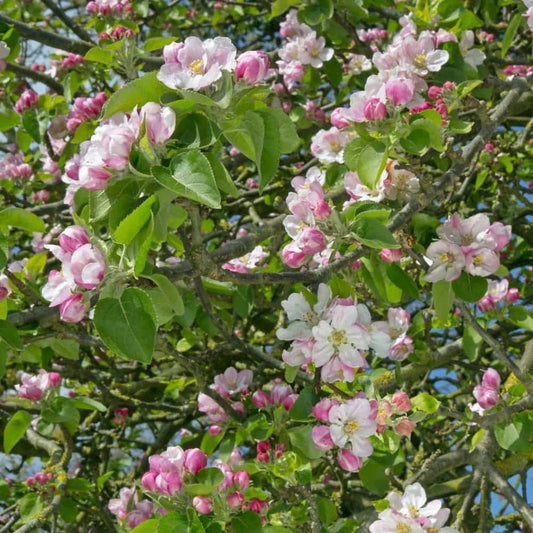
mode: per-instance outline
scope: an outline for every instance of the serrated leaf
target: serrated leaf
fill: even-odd
[[[148,198],[121,221],[115,231],[113,237],[116,242],[121,244],[128,245],[141,230],[146,223],[150,220],[152,213],[151,209],[153,204],[157,201],[157,195],[153,195]]]

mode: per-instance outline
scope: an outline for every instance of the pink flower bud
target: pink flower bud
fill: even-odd
[[[205,453],[197,448],[185,450],[185,460],[184,465],[186,469],[194,475],[195,475],[202,469],[206,467],[207,463],[207,457]]]
[[[233,483],[242,490],[246,489],[248,486],[250,481],[250,477],[249,473],[245,470],[240,470],[233,475]]]
[[[411,433],[416,425],[416,423],[407,418],[403,418],[396,422],[394,429],[398,435],[408,437]]]
[[[509,303],[512,303],[518,300],[520,296],[519,290],[517,288],[513,287],[508,290],[508,291],[505,297],[505,301]]]
[[[482,385],[484,386],[491,387],[497,390],[499,388],[501,380],[499,374],[496,370],[492,368],[488,368],[484,373],[482,379]]]
[[[235,491],[235,492],[228,494],[226,500],[228,506],[234,508],[241,507],[244,501],[244,497],[242,493],[238,491]]]
[[[256,445],[257,452],[260,453],[265,453],[269,451],[271,447],[270,443],[267,441],[259,441]]]
[[[232,146],[229,151],[229,155],[232,157],[235,157],[240,154],[240,152],[236,147]]]
[[[431,86],[428,91],[428,97],[433,100],[436,100],[441,97],[442,92],[442,88],[437,86]]]
[[[479,300],[476,305],[480,310],[481,311],[485,313],[495,308],[495,304],[493,300],[490,296],[485,296]]]
[[[444,119],[448,118],[448,110],[446,105],[444,104],[440,104],[436,106],[436,110]]]
[[[326,240],[324,235],[321,231],[316,228],[309,227],[304,229],[298,237],[298,244],[304,254],[309,255],[313,255],[323,250],[326,246]]]
[[[26,485],[29,487],[33,486],[35,483],[35,479],[32,477],[28,477],[26,481]]]
[[[342,129],[349,126],[350,122],[345,118],[347,109],[343,108],[336,108],[331,114],[330,119],[331,125],[339,129]]]
[[[383,260],[388,263],[397,262],[401,259],[403,254],[401,249],[387,249],[385,248],[381,250],[380,255]]]
[[[284,399],[283,404],[285,410],[289,411],[292,407],[298,398],[300,394],[293,393]]]
[[[490,386],[479,385],[474,388],[473,394],[480,406],[484,409],[489,409],[493,407],[497,404],[498,400],[498,390]]]
[[[249,86],[261,83],[267,75],[269,68],[269,59],[267,54],[262,51],[247,51],[238,57],[235,72],[235,77],[237,81],[244,80]]]
[[[493,152],[494,150],[494,145],[491,143],[486,143],[483,149],[485,151],[489,152]]]
[[[329,421],[329,412],[332,407],[341,403],[333,398],[323,398],[312,408],[312,412],[314,417],[319,420],[325,422]]]
[[[257,460],[262,463],[267,463],[270,461],[270,457],[268,453],[258,453],[256,457]]]
[[[308,256],[299,248],[295,242],[292,242],[285,246],[282,251],[282,255],[283,259],[288,266],[292,268],[298,268],[302,266],[306,261]]]
[[[270,397],[266,392],[260,390],[255,392],[252,396],[252,401],[255,407],[260,408],[265,408],[269,406],[271,402]]]
[[[23,114],[24,110],[29,109],[36,106],[38,102],[39,96],[34,90],[28,89],[21,94],[18,100],[15,104],[15,108],[18,113]]]
[[[149,142],[153,145],[157,146],[165,144],[171,137],[175,130],[176,118],[175,112],[169,107],[161,107],[158,103],[149,102],[142,107],[140,114],[144,118],[146,127],[146,132]]]
[[[208,514],[212,512],[213,507],[213,503],[210,497],[203,496],[197,496],[193,498],[193,506],[196,511],[202,514]]]
[[[86,231],[82,227],[74,225],[67,228],[59,235],[59,243],[62,249],[66,253],[72,253],[85,244],[89,244],[89,237]]]
[[[405,78],[390,78],[385,85],[386,97],[392,102],[394,106],[405,105],[411,102],[415,94],[415,85],[412,80]]]
[[[216,425],[211,425],[208,430],[208,431],[211,436],[215,436],[221,433],[223,430],[220,426]]]
[[[321,450],[328,450],[335,446],[330,434],[329,426],[323,425],[319,425],[312,428],[311,436],[314,443],[317,448]]]
[[[409,411],[412,407],[409,397],[404,391],[398,391],[392,395],[392,403],[396,406],[399,411],[404,412]]]
[[[363,109],[363,113],[365,118],[370,121],[381,120],[385,118],[386,114],[386,106],[378,98],[372,98],[366,102]]]
[[[44,484],[47,482],[47,478],[46,474],[42,472],[38,472],[34,477],[36,482],[40,484]]]
[[[53,387],[58,386],[61,382],[61,376],[59,373],[55,372],[52,372],[48,373],[48,378],[51,386]]]
[[[247,508],[252,511],[259,514],[262,510],[264,507],[268,507],[268,502],[261,500],[257,498],[251,498],[247,503]]]
[[[340,450],[337,456],[337,461],[339,465],[343,470],[351,472],[355,472],[359,470],[362,465],[362,459],[354,454],[349,450],[345,448]]]
[[[101,282],[104,276],[106,268],[105,258],[99,249],[89,244],[84,244],[75,250],[72,254],[70,262],[70,270],[77,285],[86,289],[93,289]]]
[[[454,91],[455,89],[455,87],[454,83],[450,81],[446,81],[443,85],[443,89],[447,91]]]

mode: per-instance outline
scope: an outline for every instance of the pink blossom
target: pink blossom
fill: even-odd
[[[321,378],[324,383],[332,383],[339,381],[352,382],[354,379],[356,367],[351,366],[343,362],[338,356],[335,356],[321,367]],[[361,367],[364,367],[368,366],[363,354],[359,350],[358,355],[361,359]]]
[[[236,492],[229,493],[226,498],[226,503],[227,503],[229,507],[234,508],[241,507],[244,502],[244,498],[243,494],[239,491],[234,491]]]
[[[329,412],[332,407],[336,405],[340,405],[340,401],[335,398],[331,398],[327,397],[329,398],[324,398],[319,401],[312,409],[313,416],[319,420],[325,422],[329,420]]]
[[[405,412],[409,411],[412,407],[412,405],[408,395],[402,391],[398,391],[392,395],[392,402],[400,412]]]
[[[415,84],[410,78],[389,78],[385,84],[385,91],[387,98],[391,101],[394,106],[407,105],[414,99],[416,89]]]
[[[87,310],[87,305],[82,302],[83,296],[81,293],[75,293],[59,304],[60,317],[64,322],[73,323],[81,322]]]
[[[494,252],[486,248],[475,248],[466,254],[465,259],[465,269],[469,274],[485,277],[490,275],[496,272],[501,264],[498,255]]]
[[[202,412],[206,413],[210,422],[214,423],[218,423],[226,420],[228,416],[220,405],[214,400],[205,394],[201,392],[198,396],[198,409]]]
[[[406,335],[402,335],[393,342],[391,349],[391,359],[398,361],[402,361],[406,359],[410,354],[414,352],[414,344],[412,338]]]
[[[140,113],[141,119],[144,119],[148,139],[151,144],[157,146],[165,144],[171,137],[174,131],[176,122],[176,116],[174,111],[169,107],[163,107],[156,103],[150,102],[142,106]]]
[[[321,130],[312,138],[311,145],[311,152],[323,163],[332,163],[334,162],[343,163],[343,154],[344,148],[352,138],[350,133],[341,131],[334,127],[333,127],[328,130]]]
[[[97,248],[90,244],[84,244],[73,251],[70,261],[69,270],[76,284],[81,287],[87,289],[93,289],[101,282],[104,276],[106,268],[106,264],[105,257]]]
[[[235,74],[236,81],[244,80],[248,86],[259,84],[263,82],[269,70],[269,59],[267,54],[262,51],[247,51],[239,56],[236,63]]]
[[[61,381],[61,375],[55,372],[47,373],[44,369],[40,369],[37,375],[32,375],[24,373],[21,376],[21,385],[15,385],[15,389],[20,397],[38,401],[43,397],[44,393],[50,389],[59,385]]]
[[[9,281],[6,275],[2,274],[0,276],[0,301],[1,301],[8,297],[11,292],[11,290],[9,286]]]
[[[452,281],[456,279],[460,276],[461,272],[465,265],[465,257],[460,247],[450,242],[440,240],[431,244],[427,250],[427,256],[432,261],[432,265],[424,277],[426,281],[433,282],[441,280]]]
[[[293,241],[283,248],[282,252],[282,256],[284,261],[289,267],[294,268],[298,268],[305,264],[308,258],[307,254],[304,253],[299,247],[297,243]]]
[[[337,108],[333,110],[330,116],[330,121],[333,126],[339,129],[342,129],[351,126],[347,114],[347,110],[344,108]]]
[[[383,260],[388,263],[399,262],[402,257],[402,250],[400,249],[387,249],[385,248],[380,251],[380,255]]]
[[[265,408],[269,406],[271,402],[270,397],[266,392],[260,390],[253,393],[252,397],[252,401],[255,407],[260,408]]]
[[[228,367],[223,374],[215,375],[213,388],[215,388],[221,395],[227,394],[228,396],[234,394],[247,390],[252,383],[253,379],[253,372],[246,369],[238,372],[234,367]]]
[[[357,472],[361,468],[362,464],[362,459],[358,456],[353,453],[349,450],[343,447],[339,452],[337,456],[337,461],[340,467],[344,470],[350,472]]]
[[[394,426],[394,430],[398,435],[408,437],[412,432],[416,425],[416,423],[405,417],[400,419],[396,422]]]
[[[204,452],[197,448],[185,450],[184,455],[184,465],[185,469],[195,475],[202,469],[206,467],[207,463],[207,457]]]
[[[516,301],[520,298],[520,294],[518,289],[514,287],[513,287],[508,290],[508,291],[505,297],[505,301],[509,303],[512,303]]]
[[[202,41],[196,37],[187,37],[183,43],[175,43],[165,46],[163,52],[165,63],[161,68],[157,76],[160,81],[172,89],[189,89],[197,91],[214,83],[222,76],[222,70],[234,71],[236,50],[230,39],[223,37]]]

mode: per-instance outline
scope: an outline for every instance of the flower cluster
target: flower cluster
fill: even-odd
[[[292,214],[287,216],[283,223],[286,231],[293,241],[282,250],[282,256],[287,265],[293,268],[297,268],[303,265],[312,255],[319,253],[326,248],[326,237],[317,226],[317,222],[326,220],[331,213],[331,209],[324,196],[323,185],[326,176],[316,167],[312,167],[307,173],[305,178],[301,176],[293,178],[291,183],[296,192],[291,192],[287,197],[287,204]]]
[[[333,57],[334,53],[333,49],[325,47],[325,37],[318,37],[315,31],[307,25],[299,22],[297,18],[297,11],[293,9],[288,14],[285,20],[280,26],[280,34],[284,40],[281,49],[278,51],[280,59],[277,63],[279,68],[279,72],[283,75],[285,86],[290,89],[294,83],[299,81],[303,78],[305,65],[309,65],[315,68],[321,68],[324,62],[328,61]]]
[[[378,428],[376,420],[378,412],[377,402],[373,400],[367,400],[362,393],[352,399],[342,403],[337,399],[324,398],[314,406],[312,412],[317,420],[328,423],[328,425],[322,424],[313,427],[311,435],[316,448],[323,450],[329,450],[336,446],[340,449],[337,460],[342,469],[355,473],[362,465],[362,459],[371,455],[373,451],[373,447],[369,437],[377,433]]]
[[[219,37],[202,41],[198,38],[192,36],[186,38],[184,42],[175,42],[164,47],[163,52],[165,63],[160,69],[157,75],[158,79],[167,86],[173,89],[189,89],[197,91],[209,86],[221,78],[223,70],[234,71],[236,64],[236,49],[230,39],[225,37]],[[249,70],[245,66],[243,70]],[[244,73],[240,74],[245,77]]]
[[[294,293],[286,300],[281,302],[289,321],[287,328],[277,329],[277,337],[281,340],[292,341],[291,351],[285,350],[282,355],[284,361],[291,366],[299,366],[312,362],[316,368],[321,368],[321,377],[324,382],[353,381],[356,369],[368,367],[363,353],[372,348],[378,357],[391,357],[402,361],[412,350],[412,340],[405,334],[409,326],[409,314],[400,308],[389,310],[388,321],[373,322],[366,306],[358,303],[351,298],[342,299],[336,298],[331,301],[331,290],[326,284],[320,284],[318,291],[318,301],[312,307],[303,294]]]
[[[0,161],[0,179],[6,179],[29,178],[31,177],[33,172],[31,166],[24,162],[24,154],[19,149],[19,151],[6,154]]]
[[[216,508],[225,508],[227,512],[249,509],[258,513],[268,507],[268,502],[253,498],[246,501],[243,492],[250,484],[250,474],[245,470],[234,471],[232,465],[216,459],[212,464],[213,468],[206,469],[208,458],[200,449],[196,448],[184,450],[179,446],[172,446],[159,455],[153,455],[148,458],[150,467],[142,477],[141,486],[155,496],[159,495],[174,497],[174,501],[180,504],[187,503],[192,504],[196,511],[202,514],[210,514]],[[201,483],[205,475],[209,475],[208,479],[213,479],[217,473],[217,469],[223,474],[216,476],[221,479],[214,490],[210,491],[209,495],[197,495],[191,497],[187,485]],[[114,512],[111,508],[112,503],[118,500],[111,500],[108,507]]]
[[[379,513],[378,520],[369,526],[370,533],[387,533],[399,531],[414,533],[432,532],[451,533],[458,533],[456,529],[449,527],[443,527],[449,516],[451,510],[442,507],[442,503],[438,500],[433,500],[426,504],[427,500],[424,488],[418,483],[414,483],[406,488],[403,495],[391,491],[387,497],[390,507]]]
[[[67,130],[71,133],[75,132],[81,123],[98,117],[107,98],[104,92],[100,92],[94,97],[81,97],[75,98],[74,103],[69,113],[66,125]]]
[[[278,379],[273,384],[269,393],[263,390],[256,391],[252,396],[252,401],[255,407],[262,409],[267,409],[273,406],[277,406],[282,405],[286,411],[290,410],[300,395],[296,393],[295,394],[290,384],[284,384]]]
[[[500,377],[497,371],[492,368],[488,368],[484,373],[482,379],[482,383],[474,388],[473,394],[477,401],[477,403],[470,406],[472,411],[477,413],[483,416],[484,410],[494,407],[498,402],[499,397]]]
[[[32,375],[24,373],[21,376],[21,385],[15,385],[15,389],[20,397],[37,401],[41,400],[45,393],[52,388],[59,386],[61,379],[61,375],[56,372],[47,372],[43,369],[40,369],[37,375]]]
[[[500,266],[499,251],[509,243],[511,236],[511,226],[505,226],[499,222],[491,224],[487,216],[483,214],[478,214],[463,220],[458,213],[454,213],[446,223],[437,228],[437,233],[440,239],[429,246],[426,254],[432,265],[424,277],[425,281],[434,282],[441,280],[452,281],[458,278],[463,270],[472,275],[485,277],[495,273]]]
[[[108,504],[109,511],[120,519],[125,521],[128,527],[133,528],[152,517],[153,505],[149,500],[144,499],[139,501],[137,491],[133,488],[129,488],[125,487],[120,490],[119,494],[119,498],[110,500]]]
[[[336,162],[339,163],[344,163],[344,148],[355,136],[354,132],[342,131],[335,126],[327,130],[321,130],[312,138],[310,147],[312,154],[318,158],[321,163],[328,164]],[[348,125],[347,121],[335,125],[343,127]]]
[[[495,280],[488,280],[488,288],[486,293],[476,304],[480,311],[487,312],[495,308],[495,306],[498,302],[503,301],[510,303],[515,302],[519,297],[519,290],[515,287],[509,288],[509,282],[506,278],[499,281]]]
[[[50,307],[59,306],[61,319],[66,322],[77,322],[81,321],[87,309],[87,305],[83,301],[83,292],[76,292],[78,288],[90,290],[98,286],[102,280],[106,269],[106,263],[105,258],[98,248],[90,244],[88,235],[84,229],[78,226],[70,226],[59,235],[59,245],[46,245],[45,247],[53,253],[55,257],[61,261],[62,267],[61,271],[54,270],[50,271],[47,282],[42,290],[43,297],[51,302]]]
[[[114,175],[122,173],[128,168],[130,152],[134,143],[139,140],[141,126],[144,120],[148,140],[153,145],[157,147],[168,141],[174,131],[176,118],[173,109],[151,102],[144,105],[139,111],[135,109],[129,117],[122,113],[115,114],[107,121],[97,127],[90,140],[82,143],[80,147],[79,164],[77,158],[72,163],[72,167],[66,166],[66,172],[68,179],[73,181],[64,180],[75,188],[83,187],[89,190],[100,190],[105,188],[109,179]]]
[[[132,7],[129,0],[90,0],[86,6],[86,11],[90,14],[95,15],[99,14],[105,16],[112,15],[121,16],[125,16],[131,11]]]

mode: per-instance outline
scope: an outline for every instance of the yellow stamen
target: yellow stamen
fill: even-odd
[[[202,60],[201,59],[197,59],[192,61],[189,65],[189,69],[193,74],[198,75],[199,75],[204,73],[204,64]]]

